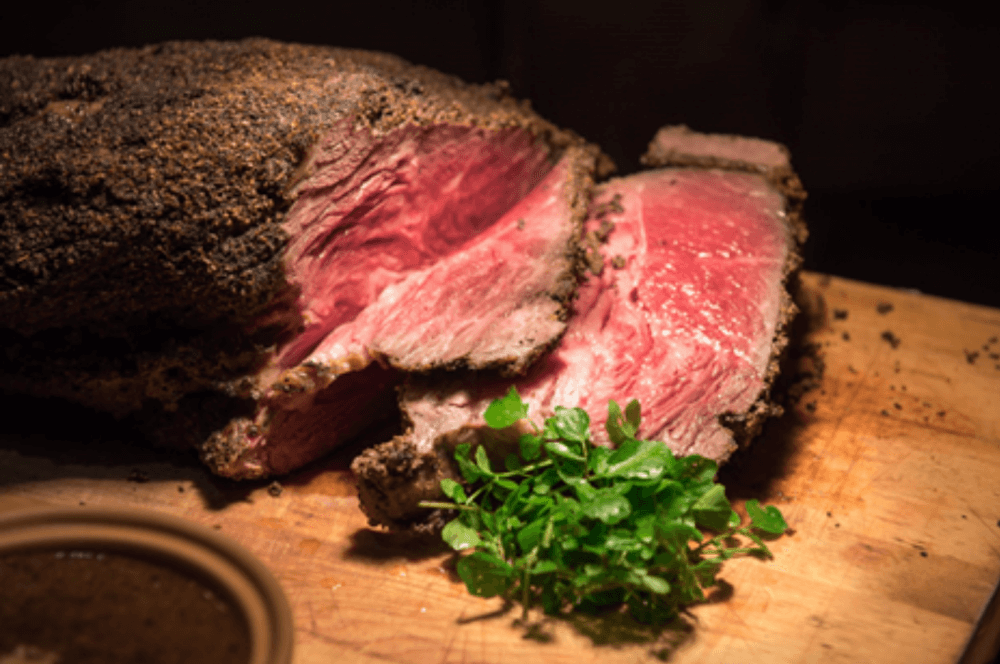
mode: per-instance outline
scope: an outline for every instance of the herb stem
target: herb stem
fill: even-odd
[[[435,509],[464,510],[465,511],[478,511],[480,508],[474,505],[464,505],[455,503],[451,503],[434,501],[420,501],[417,506],[424,508]]]

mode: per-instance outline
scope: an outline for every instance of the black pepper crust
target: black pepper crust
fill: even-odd
[[[292,202],[292,186],[307,174],[300,168],[311,146],[339,120],[352,117],[378,135],[402,124],[444,122],[494,128],[521,126],[548,144],[555,159],[567,146],[583,143],[575,134],[557,129],[508,94],[505,84],[473,85],[387,54],[250,39],[238,42],[173,42],[136,49],[115,49],[80,57],[41,59],[20,55],[0,60],[0,339],[25,350],[0,375],[0,388],[76,397],[85,392],[88,404],[116,411],[134,410],[147,397],[169,402],[185,393],[234,378],[251,368],[270,339],[237,336],[229,346],[216,342],[256,316],[286,287],[281,258],[287,238],[280,224]],[[80,354],[72,351],[79,335],[122,341],[119,346]],[[199,357],[178,379],[180,359],[163,361],[167,355]],[[209,329],[215,341],[200,338]]]

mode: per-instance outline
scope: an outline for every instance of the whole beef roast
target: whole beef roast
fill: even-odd
[[[665,441],[678,455],[697,453],[721,462],[758,432],[764,418],[781,410],[767,399],[785,341],[784,328],[796,310],[783,285],[799,263],[798,244],[806,238],[799,211],[805,195],[782,147],[763,140],[693,133],[685,127],[668,127],[658,134],[644,160],[661,168],[608,182],[598,187],[587,224],[587,241],[592,274],[579,292],[567,331],[557,348],[514,382],[536,421],[552,414],[556,405],[581,406],[590,414],[596,443],[611,444],[603,428],[609,400],[639,399],[642,409],[641,437]],[[502,460],[521,431],[494,432],[487,428],[481,416],[490,401],[508,391],[512,379],[482,372],[445,379],[439,376],[410,379],[401,394],[401,406],[411,425],[407,433],[364,453],[354,463],[362,505],[372,522],[398,528],[436,526],[439,517],[415,506],[420,500],[437,497],[440,477],[459,477],[450,456],[459,442],[485,443]]]
[[[203,458],[220,474],[250,478],[290,470],[311,460],[395,409],[393,388],[404,371],[462,367],[519,371],[558,340],[576,284],[579,236],[597,153],[508,96],[501,85],[473,86],[388,55],[255,39],[236,43],[174,43],[76,58],[40,59],[19,56],[0,60],[0,335],[6,354],[0,374],[0,389],[69,399],[120,415],[139,413],[166,439],[200,444]]]

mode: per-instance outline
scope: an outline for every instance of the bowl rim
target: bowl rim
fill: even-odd
[[[291,664],[294,635],[292,614],[285,594],[276,578],[264,564],[235,540],[202,525],[171,514],[143,508],[82,507],[28,507],[0,513],[0,553],[54,547],[104,548],[158,560],[199,576],[223,590],[241,612],[249,628],[251,653],[248,664]]]

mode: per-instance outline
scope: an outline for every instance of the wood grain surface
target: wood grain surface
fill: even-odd
[[[787,662],[957,662],[1000,576],[1000,311],[807,272],[803,277],[808,329],[796,348],[814,344],[798,365],[800,373],[824,364],[822,379],[719,474],[738,506],[752,496],[779,505],[795,533],[774,541],[775,560],[730,560],[723,569],[724,588],[679,623],[650,629],[617,616],[561,621],[533,614],[528,625],[518,624],[519,610],[470,596],[454,574],[454,558],[439,543],[414,540],[370,529],[358,508],[348,463],[358,448],[347,449],[282,480],[280,494],[265,483],[239,484],[212,477],[191,458],[146,450],[115,430],[87,421],[54,429],[48,424],[73,415],[56,406],[29,425],[32,415],[8,413],[13,424],[0,435],[0,510],[30,504],[143,507],[168,512],[217,528],[250,549],[271,568],[287,592],[297,625],[296,663],[555,662],[669,661],[682,663]]]

